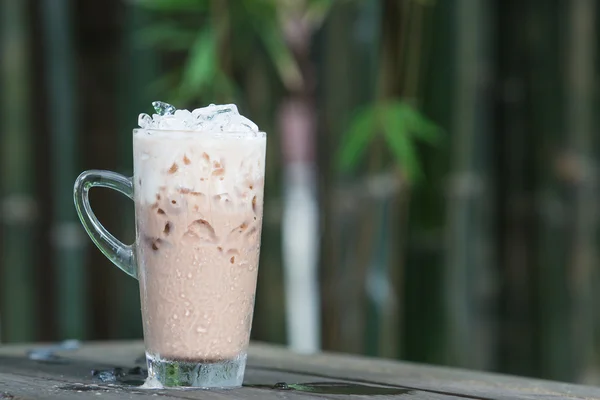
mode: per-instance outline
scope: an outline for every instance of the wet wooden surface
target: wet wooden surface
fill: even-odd
[[[0,347],[0,399],[22,400],[27,399],[151,399],[155,398],[178,399],[345,399],[349,398],[446,399],[600,399],[600,388],[491,374],[344,355],[326,354],[307,356],[294,354],[280,347],[258,344],[252,344],[244,387],[231,390],[141,390],[137,386],[102,382],[92,375],[92,370],[105,370],[120,366],[125,370],[143,365],[140,359],[143,354],[143,344],[138,341],[127,342],[87,343],[76,350],[55,352],[63,363],[52,363],[29,360],[27,351],[40,345],[7,345]],[[288,390],[273,388],[278,381],[288,383]]]

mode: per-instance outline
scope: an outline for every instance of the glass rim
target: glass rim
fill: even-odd
[[[257,137],[255,135],[267,136],[266,132],[261,130],[257,131],[252,131],[250,136],[250,132],[246,131],[207,131],[199,130],[201,131],[193,130],[165,129],[159,129],[153,128],[151,129],[138,127],[133,129],[134,134],[139,131],[156,132],[162,132],[160,133],[169,132],[175,134],[193,133],[196,134],[207,134],[223,136],[234,135],[241,135],[251,137]]]

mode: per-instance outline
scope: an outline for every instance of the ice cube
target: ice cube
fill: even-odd
[[[191,112],[187,110],[177,110],[172,105],[159,101],[152,103],[158,114],[154,114],[151,121],[150,117],[144,114],[139,116],[139,123],[141,127],[169,130],[192,130],[202,132],[246,133],[254,133],[259,131],[259,127],[247,118],[239,114],[236,104],[229,104],[219,105],[211,104],[205,107],[195,109]]]
[[[204,121],[207,114],[205,108],[197,108],[199,109],[194,109],[191,114],[192,114],[192,118],[195,120],[200,120]]]
[[[213,120],[233,115],[239,115],[239,113],[236,104],[218,105],[211,104],[208,109],[210,116],[209,118]]]
[[[178,118],[173,115],[169,115],[167,116],[163,116],[159,121],[158,128],[165,130],[185,130],[187,127],[184,120]]]
[[[205,108],[201,115],[204,119],[203,130],[210,131],[217,131],[224,132],[228,131],[227,127],[229,126],[232,120],[239,116],[239,114],[236,104],[216,105],[212,104]]]
[[[191,119],[192,117],[192,115],[190,111],[186,109],[182,109],[184,110],[177,110],[174,112],[174,116],[177,118],[185,121]]]
[[[160,101],[153,101],[152,104],[157,113],[161,116],[173,115],[175,113],[176,109],[175,107],[167,103]]]
[[[240,115],[236,115],[231,118],[222,128],[223,131],[235,133],[258,132],[259,130],[257,125],[246,117]]]
[[[239,113],[236,105],[232,104],[220,105],[211,104],[208,106],[203,108],[199,108],[192,111],[192,115],[193,115],[195,119],[211,120],[220,116],[224,114],[235,114],[239,115]]]
[[[153,124],[153,120],[148,114],[142,113],[141,115],[140,113],[138,120],[138,124],[141,128],[145,129],[149,129],[153,128],[154,122]]]
[[[193,128],[194,124],[194,123],[191,112],[188,110],[183,109],[185,110],[176,110],[174,114],[174,117],[181,121],[183,126],[187,129],[192,128]]]

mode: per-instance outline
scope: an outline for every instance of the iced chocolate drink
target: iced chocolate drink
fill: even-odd
[[[176,110],[166,103],[154,103],[158,113],[151,117],[142,113],[139,119],[140,129],[136,129],[133,136],[134,176],[130,179],[108,171],[87,171],[78,178],[75,189],[76,206],[85,228],[99,248],[118,266],[131,275],[139,279],[145,344],[149,370],[149,379],[166,386],[229,387],[241,386],[243,378],[252,319],[258,268],[262,219],[266,136],[251,121],[240,115],[234,105],[218,106],[213,105],[192,111]],[[87,189],[93,186],[105,186],[119,190],[135,200],[136,246],[126,246],[119,242],[98,223],[89,207]]]
[[[181,117],[209,119],[200,130],[164,130],[138,129],[134,134],[134,186],[138,242],[137,259],[140,266],[139,276],[145,341],[150,365],[162,361],[176,361],[197,364],[239,364],[245,361],[253,310],[259,257],[262,214],[266,137],[251,125],[236,123],[237,110],[230,106],[221,107],[214,106]]]

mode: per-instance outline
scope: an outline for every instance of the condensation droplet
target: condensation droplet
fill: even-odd
[[[196,330],[196,332],[201,333],[206,333],[207,331],[207,329],[203,327],[197,327]]]
[[[177,314],[173,314],[173,319],[176,319],[174,320],[178,319],[178,315]]]
[[[181,298],[185,298],[186,297],[184,293],[181,293],[180,296]]]
[[[190,273],[188,273],[187,276],[188,278],[192,278],[192,274]]]
[[[187,311],[186,309],[185,314],[186,317],[190,315],[190,311],[188,309]]]

